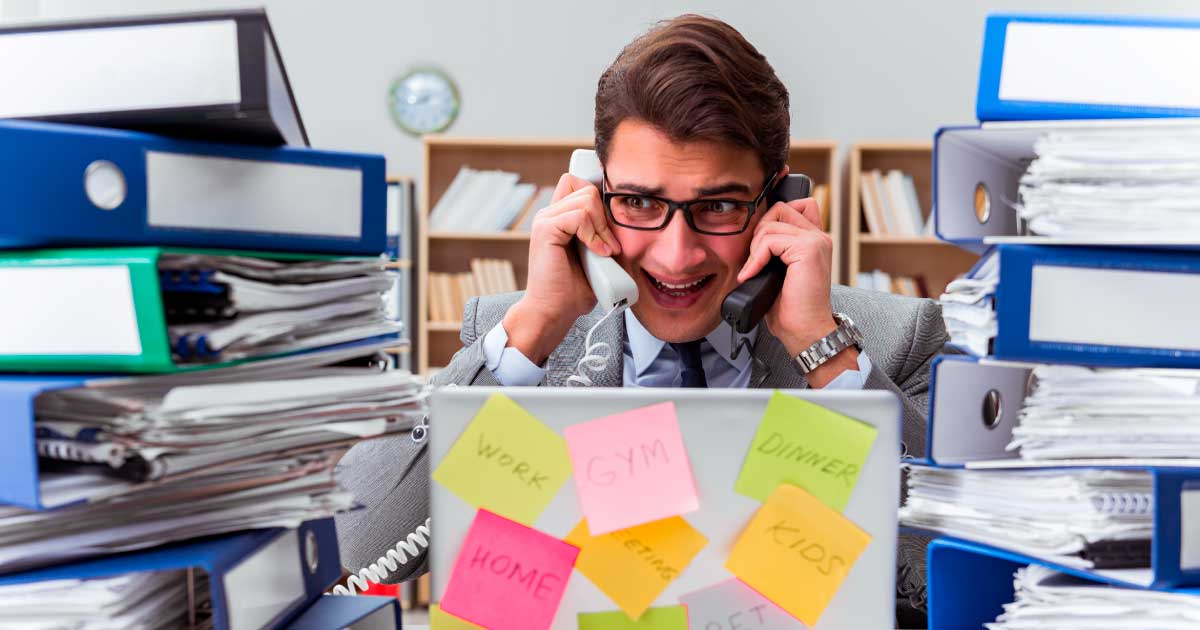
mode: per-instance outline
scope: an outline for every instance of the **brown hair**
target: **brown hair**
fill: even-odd
[[[607,160],[610,141],[617,127],[624,119],[641,119],[664,133],[675,142],[707,141],[728,143],[755,151],[768,177],[782,168],[788,159],[790,120],[788,91],[765,58],[735,28],[714,18],[688,14],[661,22],[626,46],[599,80],[595,101],[595,145],[602,162]]]

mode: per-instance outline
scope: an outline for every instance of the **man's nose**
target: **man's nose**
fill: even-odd
[[[699,240],[699,235],[690,228],[682,210],[674,212],[667,226],[660,231],[652,246],[653,260],[665,271],[685,273],[699,266],[705,260],[705,251]]]

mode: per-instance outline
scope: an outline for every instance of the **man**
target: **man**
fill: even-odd
[[[595,143],[604,168],[603,190],[568,174],[561,176],[551,205],[537,212],[532,227],[526,292],[473,299],[466,306],[461,336],[464,346],[433,380],[436,385],[562,385],[581,370],[596,386],[721,387],[883,389],[894,392],[902,402],[905,453],[923,456],[929,364],[948,338],[935,302],[831,286],[832,245],[813,199],[768,204],[770,188],[788,174],[789,94],[764,57],[728,24],[698,16],[683,16],[661,24],[626,47],[600,79],[596,96]],[[600,256],[612,256],[637,283],[640,299],[628,312],[605,319],[593,334],[593,344],[604,343],[611,353],[605,366],[588,368],[584,337],[603,317],[574,250],[576,238]],[[748,335],[753,349],[733,358],[730,327],[720,319],[720,303],[731,290],[758,272],[774,256],[788,267],[783,288],[763,323]],[[375,476],[377,463],[398,458],[389,446],[365,444],[349,454],[345,462]],[[362,479],[365,505],[400,504],[391,494],[395,479]],[[378,543],[404,537],[393,523],[370,522],[373,508],[353,516],[355,527],[371,528]],[[360,545],[349,554],[370,561],[383,545]],[[861,347],[842,342],[856,330],[862,335]],[[803,365],[796,357],[809,350],[816,361]],[[902,575],[914,573],[902,553]],[[902,587],[912,591],[911,578]]]

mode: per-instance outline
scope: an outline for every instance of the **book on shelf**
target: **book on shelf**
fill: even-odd
[[[818,184],[813,189],[812,196],[818,207],[820,214],[822,223],[821,228],[827,232],[831,230],[831,213],[832,209],[830,205],[829,188],[826,184]]]
[[[538,189],[531,202],[521,215],[515,222],[511,231],[522,233],[528,233],[531,231],[532,223],[536,215],[539,210],[548,206],[552,203],[555,186],[543,186]]]
[[[521,182],[519,174],[498,170],[479,170],[463,165],[434,207],[430,217],[430,228],[436,231],[469,232],[493,232],[516,231],[525,221],[531,207],[542,201],[547,188],[553,195],[553,187],[539,187],[535,183]]]
[[[870,234],[878,236],[920,236],[928,233],[927,222],[924,217],[913,178],[908,173],[895,169],[890,170],[885,173],[876,168],[863,172],[860,178],[860,196],[862,200],[862,212],[866,220],[867,230]]]
[[[429,272],[429,317],[432,322],[451,323],[458,323],[467,302],[472,297],[517,291],[518,287],[514,268],[511,261],[503,259],[476,258],[471,260],[469,264],[471,271],[454,273],[444,272]]]
[[[859,272],[856,285],[859,288],[884,292],[913,297],[930,297],[929,289],[923,276],[914,277],[889,274],[881,270],[875,270],[870,272]]]

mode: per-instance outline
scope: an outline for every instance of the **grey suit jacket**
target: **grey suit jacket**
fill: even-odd
[[[864,387],[892,391],[900,397],[903,409],[902,440],[908,455],[923,456],[925,451],[927,397],[930,374],[929,365],[948,339],[938,304],[932,300],[911,298],[835,285],[831,295],[833,310],[849,315],[864,335],[864,349],[873,364]],[[465,307],[461,336],[464,346],[452,359],[450,365],[435,375],[432,381],[438,385],[501,385],[485,366],[482,340],[520,297],[521,292],[472,299]],[[761,328],[754,348],[750,388],[808,388],[807,382],[792,366],[793,360],[780,341]],[[542,385],[561,386],[576,372],[578,360],[583,356],[585,335],[603,314],[598,308],[575,322],[564,340],[547,360]],[[625,339],[624,318],[613,317],[593,335],[593,342],[607,342],[610,348],[621,348]],[[619,360],[609,361],[605,371],[591,377],[596,386],[619,387],[623,385],[623,363]]]
[[[926,414],[931,362],[948,340],[939,306],[935,301],[834,286],[831,296],[833,309],[849,316],[864,334],[864,349],[873,365],[864,387],[892,391],[901,398],[903,412],[902,442],[908,455],[925,455]],[[366,508],[338,516],[338,528],[343,564],[354,573],[372,563],[428,516],[428,462],[421,445],[406,436],[366,442],[353,448],[339,464],[339,479]],[[500,385],[485,364],[482,340],[521,296],[520,292],[471,299],[465,307],[460,337],[465,347],[455,354],[449,365],[430,379],[434,385]],[[751,388],[808,388],[805,380],[791,365],[792,359],[779,340],[761,328],[752,355]],[[604,314],[598,309],[576,321],[561,344],[548,358],[543,385],[563,386],[583,354],[586,333]],[[901,543],[898,586],[903,594],[917,600],[923,598],[923,547]],[[625,337],[624,318],[614,317],[593,335],[593,342],[602,341],[621,349]],[[590,375],[596,386],[623,386],[623,361],[612,360],[603,373]],[[399,581],[425,570],[424,557],[410,562],[388,576],[387,582]]]

